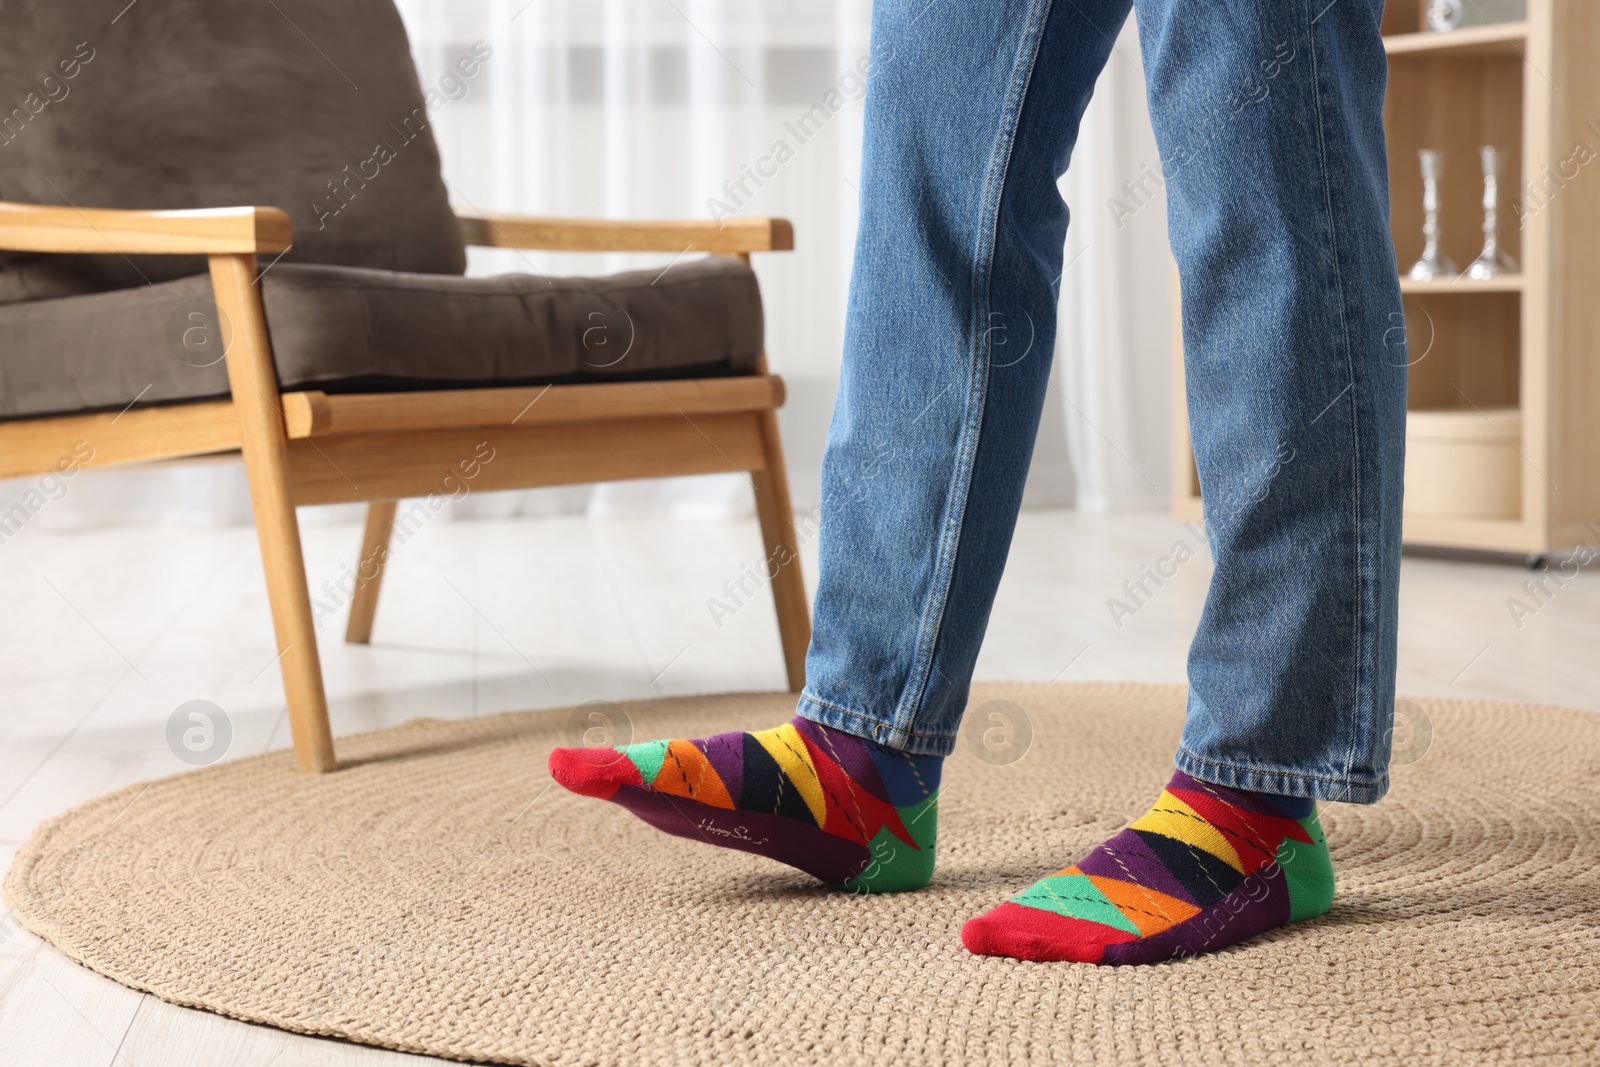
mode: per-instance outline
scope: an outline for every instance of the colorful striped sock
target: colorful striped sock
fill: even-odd
[[[1331,906],[1334,884],[1329,854],[1312,801],[1233,789],[1203,782],[1178,771],[1150,811],[1074,865],[1045,878],[997,908],[964,924],[962,941],[973,953],[1029,960],[1115,964],[1151,962],[1215,951],[1271,928],[1324,914]]]
[[[614,748],[558,748],[550,755],[549,768],[554,779],[572,792],[616,802],[652,826],[673,835],[766,856],[799,869],[831,885],[857,892],[890,892],[917,889],[929,882],[933,870],[941,758],[908,755],[797,716],[783,726],[753,733],[731,732],[694,740],[660,740]]]

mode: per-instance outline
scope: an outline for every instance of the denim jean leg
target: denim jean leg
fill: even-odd
[[[1365,0],[1136,0],[1150,101],[1167,186],[1170,235],[1182,278],[1187,401],[1215,571],[1189,659],[1190,696],[1177,764],[1190,775],[1224,785],[1316,798],[1371,803],[1385,792],[1393,703],[1406,381],[1403,317],[1390,229],[1382,110],[1387,68],[1379,30],[1381,4]]]
[[[1084,108],[1129,8],[1129,0],[885,0],[874,5],[858,236],[850,289],[840,387],[823,462],[820,569],[801,715],[913,753],[943,755],[951,751],[1014,526],[1048,380],[1067,216],[1055,182],[1064,173]]]

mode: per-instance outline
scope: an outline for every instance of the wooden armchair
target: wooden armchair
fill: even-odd
[[[336,765],[295,510],[298,505],[370,500],[347,639],[362,643],[370,634],[397,499],[441,491],[441,475],[457,470],[478,491],[737,470],[751,474],[768,558],[789,685],[797,691],[803,684],[809,620],[775,411],[784,398],[782,381],[760,363],[752,374],[498,387],[338,392],[281,388],[262,293],[262,265],[291,247],[289,215],[268,206],[174,211],[101,210],[0,203],[0,251],[109,255],[196,254],[208,256],[211,291],[224,332],[228,398],[0,421],[0,478],[48,473],[80,442],[90,442],[95,466],[145,462],[238,451],[246,468],[267,583],[297,763],[305,771],[332,771]],[[458,215],[467,244],[557,250],[732,254],[748,264],[750,252],[792,249],[792,230],[784,220],[748,218],[711,222],[634,222]]]

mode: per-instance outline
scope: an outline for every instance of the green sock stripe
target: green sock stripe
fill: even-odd
[[[665,740],[656,740],[625,746],[620,750],[637,768],[645,785],[649,786],[653,783],[663,764],[669,742]]]
[[[862,874],[845,882],[843,888],[855,892],[899,892],[921,888],[931,880],[935,862],[938,795],[912,805],[896,809],[919,848],[912,849],[886,826],[881,826],[868,846],[872,859]]]
[[[1112,901],[1083,874],[1052,875],[1040,880],[1012,899],[1013,903],[1095,923],[1136,935],[1140,934],[1139,927]]]
[[[1284,874],[1290,901],[1290,923],[1323,915],[1331,908],[1334,892],[1334,878],[1330,855],[1317,813],[1314,809],[1308,816],[1298,821],[1312,840],[1310,844],[1285,839],[1278,850],[1276,861]]]

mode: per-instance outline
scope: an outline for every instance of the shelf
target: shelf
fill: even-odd
[[[1542,529],[1535,524],[1525,523],[1518,519],[1484,519],[1407,515],[1402,517],[1402,540],[1407,545],[1528,553],[1548,551],[1550,543]]]
[[[1403,277],[1399,280],[1402,294],[1456,294],[1521,292],[1524,288],[1524,275],[1519,273],[1505,275],[1485,280],[1471,279],[1462,274],[1452,278],[1421,281]]]
[[[1522,21],[1467,28],[1444,33],[1420,32],[1387,35],[1383,38],[1388,55],[1423,54],[1455,57],[1503,56],[1524,57],[1528,33],[1528,22]]]
[[[1523,416],[1520,408],[1513,406],[1476,407],[1469,402],[1460,406],[1450,407],[1431,406],[1407,408],[1408,436],[1435,441],[1471,441],[1492,443],[1520,441]]]

